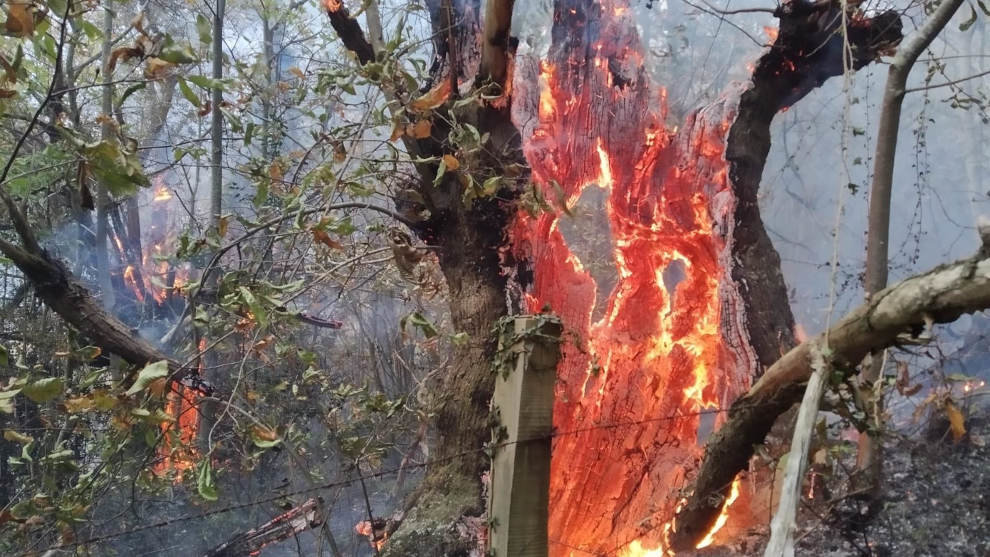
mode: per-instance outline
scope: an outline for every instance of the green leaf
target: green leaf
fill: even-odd
[[[81,18],[76,21],[89,40],[94,41],[102,39],[103,34],[99,27]]]
[[[174,417],[167,413],[161,409],[158,409],[153,412],[143,408],[135,408],[130,411],[132,415],[148,423],[156,425],[169,422],[174,421]]]
[[[21,392],[21,389],[15,389],[7,391],[0,391],[0,412],[7,413],[13,413],[15,409],[13,400],[16,395]]]
[[[245,127],[245,131],[243,139],[244,145],[250,145],[257,126],[254,122],[249,122]]]
[[[156,379],[168,376],[168,362],[164,360],[146,365],[139,373],[137,378],[132,386],[124,393],[129,396],[136,394],[147,388],[150,383]]]
[[[259,180],[257,184],[256,195],[252,198],[252,202],[255,208],[260,208],[268,202],[269,196],[269,180]]]
[[[198,59],[190,44],[177,44],[167,35],[160,54],[157,57],[164,61],[176,64],[185,64],[197,62]]]
[[[427,319],[419,312],[414,312],[407,315],[400,320],[400,328],[404,331],[407,325],[411,324],[422,332],[426,338],[432,338],[438,335],[438,332],[434,324]]]
[[[238,288],[239,293],[242,300],[249,308],[259,326],[264,327],[267,322],[267,317],[265,309],[262,305],[250,290],[242,286]]]
[[[990,16],[990,10],[984,2],[983,0],[977,0],[977,3],[981,10],[985,15]]]
[[[216,501],[218,498],[218,493],[213,475],[212,467],[209,458],[204,458],[198,466],[197,481],[197,491],[202,498],[209,501]]]
[[[39,380],[26,385],[22,388],[22,392],[31,400],[37,403],[41,403],[49,401],[53,399],[63,392],[64,384],[61,378],[51,377]]]
[[[47,6],[50,11],[56,15],[60,17],[67,12],[67,0],[47,0]]]
[[[200,99],[192,90],[189,86],[186,80],[180,77],[178,81],[179,88],[184,97],[193,105],[197,108],[201,108],[202,104]]]
[[[118,101],[118,106],[122,106],[129,96],[138,91],[146,88],[146,83],[140,83],[131,86],[126,89]]]
[[[148,178],[144,175],[142,166],[135,154],[123,151],[118,143],[104,140],[96,143],[83,145],[80,150],[89,163],[89,167],[95,177],[107,186],[113,195],[122,196],[132,194],[140,187],[146,187],[150,185]]]
[[[207,44],[212,43],[212,24],[206,17],[201,14],[197,14],[196,21],[196,27],[200,43]]]
[[[222,92],[224,89],[224,84],[222,81],[199,75],[186,76],[187,81],[205,89],[210,89],[219,88]]]
[[[437,172],[435,177],[433,181],[433,186],[438,186],[444,175],[447,167],[445,161],[441,160],[438,166]]]

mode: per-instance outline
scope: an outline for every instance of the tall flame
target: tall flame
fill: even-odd
[[[552,451],[550,532],[552,556],[615,553],[629,557],[663,555],[672,516],[700,453],[700,438],[718,423],[702,414],[724,407],[748,387],[749,355],[738,336],[739,306],[731,285],[730,245],[733,200],[723,148],[735,106],[730,100],[689,116],[678,133],[665,128],[665,92],[652,85],[643,68],[638,38],[628,22],[614,19],[627,13],[626,1],[560,0],[554,22],[567,33],[556,33],[549,61],[517,61],[516,99],[529,95],[540,119],[534,127],[524,113],[514,115],[524,134],[524,151],[532,169],[534,182],[552,199],[559,187],[569,208],[591,184],[607,190],[606,208],[615,271],[614,284],[598,283],[587,269],[602,262],[581,258],[572,250],[588,240],[563,235],[560,224],[570,218],[561,211],[534,217],[520,211],[510,233],[515,254],[533,263],[534,277],[528,300],[531,312],[549,305],[577,340],[564,346],[554,414],[557,437]],[[606,231],[590,230],[579,221],[575,228],[593,236]],[[599,290],[611,291],[599,300]]]

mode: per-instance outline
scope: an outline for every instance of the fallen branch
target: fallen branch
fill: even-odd
[[[812,361],[813,373],[804,394],[794,431],[782,486],[782,494],[771,525],[771,537],[763,557],[794,557],[794,540],[793,533],[796,526],[797,507],[801,499],[801,489],[806,468],[808,452],[829,368],[825,365],[822,346],[815,346],[812,351]]]
[[[951,322],[961,315],[990,308],[990,258],[982,255],[939,267],[929,272],[905,280],[879,292],[867,303],[855,309],[830,330],[795,347],[778,360],[746,394],[735,402],[729,412],[729,420],[712,437],[706,447],[705,456],[688,500],[676,517],[671,542],[674,550],[691,549],[711,526],[733,478],[746,467],[757,445],[761,444],[777,417],[797,401],[812,373],[811,356],[813,346],[823,342],[827,334],[830,351],[825,364],[836,370],[850,373],[868,352],[896,345],[898,335],[931,321],[937,323]]]
[[[54,311],[75,328],[86,335],[94,345],[98,346],[106,352],[116,354],[132,365],[143,366],[149,363],[163,360],[167,361],[174,380],[181,379],[181,365],[141,338],[125,324],[105,311],[87,289],[76,281],[66,267],[43,250],[33,252],[0,239],[0,251],[15,264],[35,288],[35,293]]]
[[[319,515],[317,508],[317,500],[312,498],[301,504],[277,516],[270,521],[258,527],[237,535],[210,551],[206,553],[204,557],[232,557],[256,555],[265,547],[283,540],[307,530],[323,524],[323,520]]]

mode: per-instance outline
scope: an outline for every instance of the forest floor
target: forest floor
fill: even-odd
[[[964,439],[954,442],[948,431],[948,422],[938,418],[920,433],[903,434],[885,443],[885,480],[882,496],[871,518],[866,503],[861,499],[821,496],[812,500],[804,499],[798,518],[796,554],[818,557],[897,557],[990,556],[990,392],[981,393],[980,403],[971,405],[966,423],[967,433]],[[696,552],[696,557],[762,556],[770,531],[763,525],[736,539],[730,547],[714,547]],[[849,478],[840,473],[828,481],[835,493],[841,493]],[[850,470],[855,458],[851,450],[845,465]]]

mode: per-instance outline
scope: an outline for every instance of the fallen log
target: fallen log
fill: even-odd
[[[283,540],[305,531],[323,525],[323,520],[318,511],[318,502],[314,497],[299,505],[292,508],[262,525],[243,533],[239,533],[220,545],[204,554],[204,557],[234,557],[256,555],[265,547]]]
[[[757,446],[762,443],[777,417],[798,401],[812,372],[811,350],[816,344],[828,347],[824,356],[828,367],[840,373],[851,373],[868,352],[896,345],[898,335],[929,323],[948,323],[965,314],[990,308],[990,258],[982,253],[977,257],[961,260],[905,280],[879,292],[868,302],[855,309],[828,331],[795,347],[778,360],[749,391],[732,405],[727,422],[715,433],[707,444],[703,461],[687,501],[675,518],[670,540],[673,550],[691,549],[711,527],[734,477],[746,467]]]

